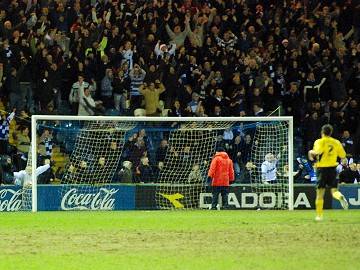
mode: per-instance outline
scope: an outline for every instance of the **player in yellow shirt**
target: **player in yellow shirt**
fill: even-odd
[[[316,194],[316,220],[318,221],[322,220],[323,216],[323,209],[325,189],[328,185],[331,189],[331,193],[333,197],[339,201],[344,209],[348,209],[348,203],[346,199],[343,194],[339,192],[338,187],[338,181],[336,178],[336,168],[338,164],[337,160],[340,158],[342,159],[346,157],[345,151],[341,143],[337,140],[331,137],[333,130],[333,126],[327,124],[322,127],[321,132],[321,138],[315,141],[313,149],[309,151],[308,155],[310,160],[313,161],[316,159],[316,163],[315,164],[318,182],[317,187]]]

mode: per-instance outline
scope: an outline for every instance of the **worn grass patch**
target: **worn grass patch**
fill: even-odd
[[[310,269],[324,270],[341,269],[360,269],[360,211],[341,211],[331,210],[325,211],[325,220],[317,224],[314,220],[314,211],[265,211],[164,211],[72,212],[0,213],[0,269],[12,270],[31,269],[84,269],[88,270],[117,269],[207,269],[235,269],[299,269],[303,270]]]

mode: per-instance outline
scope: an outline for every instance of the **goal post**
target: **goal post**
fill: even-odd
[[[265,194],[277,193],[282,199],[273,209],[286,209],[293,210],[294,191],[293,182],[293,118],[285,116],[259,117],[138,117],[112,116],[74,116],[52,115],[33,115],[31,119],[31,153],[29,157],[31,161],[32,175],[31,195],[25,198],[31,206],[33,212],[38,211],[38,201],[36,169],[39,165],[37,160],[38,152],[37,140],[41,129],[46,128],[54,129],[57,135],[67,133],[63,141],[72,140],[73,144],[69,147],[69,159],[65,166],[65,171],[60,179],[64,194],[75,186],[83,189],[90,194],[101,193],[102,188],[110,185],[124,161],[130,160],[135,166],[141,166],[143,160],[133,158],[127,149],[127,145],[130,140],[134,140],[133,134],[137,134],[142,130],[149,135],[145,155],[154,163],[156,150],[160,141],[166,138],[168,142],[168,147],[162,161],[162,169],[158,172],[156,180],[152,181],[156,187],[156,199],[157,209],[190,208],[199,208],[199,194],[206,192],[208,183],[207,173],[211,160],[218,146],[225,131],[230,131],[242,137],[246,134],[251,134],[253,140],[250,153],[248,158],[253,165],[253,173],[249,174],[250,184],[253,191]],[[274,158],[274,169],[278,179],[272,182],[264,179],[263,164],[271,152]],[[77,123],[73,129],[62,127],[62,123]],[[138,167],[132,168],[134,174],[138,173]],[[74,210],[83,208],[75,206]],[[282,171],[285,166],[288,172]]]

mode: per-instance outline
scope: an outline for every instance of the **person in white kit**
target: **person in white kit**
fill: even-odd
[[[277,164],[280,158],[281,154],[280,152],[276,157],[273,153],[267,153],[265,156],[265,161],[262,163],[261,168],[261,172],[262,182],[266,184],[273,183],[275,183],[277,179]],[[286,146],[284,146],[282,150],[282,152],[286,151]]]
[[[32,167],[31,166],[27,166],[25,169],[18,172],[14,172],[14,183],[15,185],[24,186],[30,186],[32,185],[31,172]],[[49,159],[45,159],[44,164],[46,164],[35,169],[36,177],[48,170],[50,167],[50,161]]]
[[[262,163],[261,168],[261,172],[262,182],[265,183],[272,183],[276,181],[277,177],[276,178],[277,169],[277,165],[278,159],[271,153],[269,153],[265,155],[265,161]]]

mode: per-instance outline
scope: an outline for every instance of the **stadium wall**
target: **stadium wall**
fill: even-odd
[[[38,211],[56,211],[60,210],[64,211],[79,210],[154,210],[158,209],[155,197],[157,184],[139,185],[120,185],[115,184],[104,187],[99,187],[96,192],[90,193],[83,193],[83,186],[80,193],[78,186],[66,186],[65,193],[63,185],[38,185]],[[229,204],[232,209],[263,209],[272,208],[283,199],[279,194],[270,192],[264,192],[259,194],[252,192],[250,185],[238,185],[231,187],[229,195]],[[17,211],[21,209],[22,188],[10,186],[0,186],[0,211]],[[294,209],[314,209],[315,193],[315,189],[313,185],[295,185],[294,190]],[[349,201],[350,209],[360,209],[360,185],[341,185],[340,190],[346,197]],[[205,209],[210,207],[211,195],[210,191],[199,194],[200,207]],[[341,207],[339,203],[331,198],[329,192],[327,192],[324,205],[326,209],[340,209]]]

